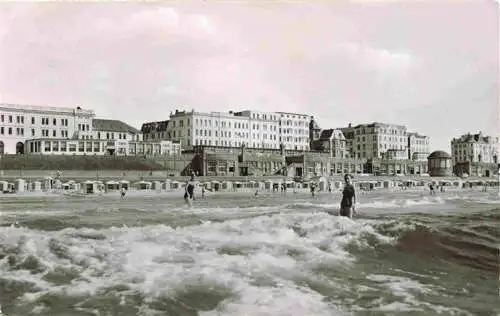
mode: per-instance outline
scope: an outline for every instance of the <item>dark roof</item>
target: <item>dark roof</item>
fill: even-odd
[[[162,132],[166,131],[169,123],[169,120],[168,120],[163,121],[149,122],[142,124],[141,128],[141,132],[144,133],[158,132]]]
[[[140,131],[133,127],[123,122],[118,120],[100,119],[93,119],[92,122],[93,129],[98,131],[117,132],[125,132],[132,133],[136,134],[141,132]]]
[[[332,129],[328,129],[321,131],[320,137],[318,137],[322,140],[325,140],[330,139],[332,135],[334,130]]]
[[[428,157],[428,159],[439,158],[447,158],[451,159],[452,157],[447,153],[443,151],[438,150],[431,153]]]
[[[465,142],[470,143],[488,143],[490,140],[491,139],[487,136],[485,136],[480,132],[476,134],[471,134],[469,133],[461,136],[457,139],[454,139],[454,141],[457,141],[463,143]]]

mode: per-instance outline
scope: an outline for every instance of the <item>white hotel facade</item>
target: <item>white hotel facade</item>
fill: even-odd
[[[169,121],[155,122],[164,126],[164,131],[157,133],[152,131],[149,135],[145,135],[145,139],[166,139],[181,143],[184,149],[191,149],[196,146],[240,147],[243,145],[249,148],[278,149],[282,143],[286,149],[304,151],[309,150],[309,125],[312,118],[310,115],[293,113],[253,111],[247,110],[238,112],[230,111],[228,113],[216,112],[181,111],[177,110],[170,115]]]
[[[429,154],[430,154],[429,137],[415,133],[409,133],[406,126],[403,125],[375,122],[368,124],[362,124],[355,126],[350,125],[341,129],[346,139],[347,147],[351,157],[361,159],[380,159],[403,160],[408,159],[418,161],[426,161]]]
[[[26,154],[73,155],[135,155],[139,154],[160,155],[171,154],[180,152],[180,144],[175,144],[170,141],[143,141],[142,133],[136,129],[118,120],[96,119],[94,110],[84,109],[80,107],[70,108],[7,104],[0,104],[0,154]]]

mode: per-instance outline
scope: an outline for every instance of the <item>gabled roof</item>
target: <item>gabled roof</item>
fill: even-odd
[[[118,120],[102,119],[93,119],[92,122],[93,129],[97,131],[116,132],[124,132],[136,134],[140,133],[140,131],[133,127],[123,122]]]

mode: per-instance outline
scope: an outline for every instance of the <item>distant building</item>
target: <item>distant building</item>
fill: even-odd
[[[344,135],[340,129],[325,129],[327,130],[322,130],[319,136],[319,139],[317,139],[312,142],[312,150],[317,151],[326,152],[330,153],[330,157],[335,158],[346,158],[350,155],[347,150],[346,139]]]
[[[417,133],[408,133],[406,126],[402,125],[374,122],[374,123],[355,125],[350,124],[346,127],[340,128],[345,137],[348,157],[359,159],[377,159],[426,161],[429,154],[429,137],[421,135]]]
[[[26,140],[35,138],[52,139],[67,139],[90,138],[91,134],[92,119],[96,116],[93,110],[83,109],[80,107],[70,108],[26,105],[8,104],[4,103],[0,105],[0,154],[22,154],[26,151],[25,144]]]
[[[498,172],[499,141],[498,137],[485,136],[480,132],[476,134],[465,134],[457,138],[452,139],[451,144],[454,174],[461,176],[466,174],[472,176],[489,177]]]
[[[428,136],[421,135],[417,133],[408,133],[408,160],[426,161],[430,153],[430,149],[429,138]]]
[[[150,122],[142,124],[141,128],[141,132],[143,135],[143,139],[146,141],[169,140],[171,137],[168,132],[169,119],[168,120],[160,121]]]
[[[133,127],[119,120],[97,119],[93,110],[84,109],[80,107],[68,108],[24,105],[0,104],[0,154],[13,154],[86,155],[164,155],[180,153],[180,144],[170,141],[143,141],[142,133]]]
[[[353,127],[352,125],[341,129],[347,140],[348,151],[350,151],[353,158],[362,159],[378,159],[382,158],[393,159],[406,159],[408,144],[406,126],[393,124],[375,122],[368,124],[361,124]]]
[[[282,143],[287,150],[309,150],[309,127],[311,119],[311,115],[291,113],[252,111],[248,110],[238,112],[230,111],[226,113],[218,112],[176,111],[169,116],[169,121],[144,123],[143,127],[145,138],[151,139],[159,137],[180,143],[184,149],[192,149],[197,146],[240,147],[244,145],[248,148],[279,149]]]
[[[453,138],[451,142],[452,155],[454,163],[473,162],[494,163],[498,163],[498,149],[499,141],[498,137],[485,136],[480,132],[476,134],[465,134],[457,138]]]

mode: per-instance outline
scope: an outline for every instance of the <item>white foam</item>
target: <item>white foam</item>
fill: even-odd
[[[363,225],[346,219],[321,214],[313,215],[278,215],[232,220],[219,223],[206,222],[198,226],[183,227],[175,229],[162,225],[126,228],[111,228],[102,230],[69,228],[58,232],[42,232],[15,227],[0,228],[0,244],[13,247],[20,244],[21,259],[33,254],[47,270],[43,273],[33,274],[25,270],[8,270],[6,259],[0,260],[0,277],[7,279],[22,280],[36,284],[38,291],[23,296],[25,301],[32,301],[47,293],[62,293],[73,296],[95,295],[105,288],[124,284],[135,291],[152,298],[175,293],[187,283],[219,284],[237,295],[223,302],[217,311],[209,312],[202,315],[268,315],[330,315],[337,308],[325,302],[320,294],[294,284],[294,278],[301,275],[307,275],[312,267],[322,264],[347,264],[355,259],[343,247],[368,231],[374,232]],[[79,277],[67,285],[56,285],[43,280],[43,276],[58,267],[79,271]],[[56,243],[66,250],[68,259],[58,257],[48,249],[51,242]],[[260,286],[254,283],[265,277],[274,285]],[[104,235],[106,239],[83,239],[81,236]],[[288,255],[289,250],[296,250],[301,255],[295,258]],[[297,226],[306,233],[303,237],[296,233]],[[243,252],[229,255],[230,248]]]

